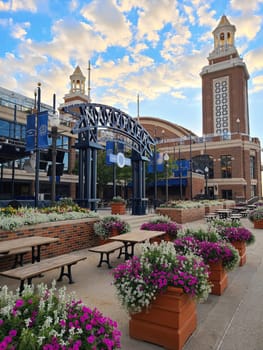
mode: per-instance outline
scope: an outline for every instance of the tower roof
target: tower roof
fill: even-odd
[[[231,25],[231,24],[228,19],[225,15],[223,15],[220,20],[220,23],[219,21],[218,27],[227,25]]]
[[[79,66],[77,66],[74,71],[72,75],[71,74],[70,78],[72,77],[76,77],[74,76],[85,78],[85,77],[82,72]]]

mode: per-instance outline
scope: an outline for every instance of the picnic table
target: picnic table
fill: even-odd
[[[26,247],[31,247],[32,251],[32,263],[37,262],[39,262],[41,257],[41,247],[44,245],[48,245],[55,242],[60,241],[58,240],[60,239],[51,237],[35,236],[31,236],[29,237],[19,238],[10,240],[0,241],[0,254],[9,254],[9,252],[15,250],[13,249],[18,249]]]
[[[148,241],[153,238],[161,236],[165,234],[167,232],[163,231],[156,231],[142,230],[138,229],[127,233],[118,235],[117,236],[113,236],[109,238],[110,240],[122,242],[124,245],[125,256],[125,260],[127,260],[134,255],[134,247],[136,243],[140,243]],[[128,250],[130,246],[130,253]]]

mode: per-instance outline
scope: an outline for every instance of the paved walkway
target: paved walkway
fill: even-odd
[[[183,350],[263,350],[263,234],[263,230],[254,230],[251,223],[246,219],[242,219],[242,224],[252,230],[256,236],[256,243],[247,248],[247,263],[243,266],[228,274],[228,286],[223,295],[219,296],[210,295],[207,301],[197,306],[198,324],[197,328],[185,345]],[[73,276],[76,283],[69,286],[66,280],[58,283],[58,287],[65,284],[69,291],[75,291],[78,297],[89,307],[97,307],[105,315],[117,321],[122,334],[122,350],[158,350],[163,348],[152,344],[131,339],[128,333],[128,325],[129,317],[118,303],[114,288],[111,284],[112,280],[111,272],[105,265],[100,268],[96,268],[99,258],[98,254],[90,253],[87,249],[83,251],[87,254],[88,259],[73,266]],[[44,282],[50,284],[50,280],[58,278],[58,271],[52,271],[45,274],[44,278],[34,279],[34,283]],[[6,283],[13,289],[18,286],[19,282],[1,277],[1,285]],[[202,221],[187,224],[197,228],[204,225]],[[113,266],[117,266],[120,260],[113,257],[112,262]]]

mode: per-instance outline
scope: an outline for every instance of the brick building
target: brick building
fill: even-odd
[[[198,193],[206,193],[209,198],[226,198],[238,200],[247,200],[253,197],[262,197],[261,164],[261,149],[260,140],[256,137],[251,137],[249,130],[249,116],[247,83],[249,76],[247,68],[235,46],[235,26],[230,23],[226,16],[222,16],[221,20],[213,32],[214,42],[214,47],[208,58],[208,65],[203,68],[200,74],[202,79],[203,137],[198,137],[190,131],[179,126],[156,118],[148,117],[140,117],[140,122],[155,138],[159,139],[158,148],[161,153],[168,153],[171,159],[182,159],[191,160],[187,175],[187,185],[183,196],[188,198],[193,197]],[[178,198],[178,190],[171,188],[171,197],[175,194]],[[203,184],[197,178],[197,174],[202,174]]]

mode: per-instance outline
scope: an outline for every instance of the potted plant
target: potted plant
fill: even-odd
[[[52,349],[104,349],[108,348],[107,341],[111,349],[121,349],[120,340],[120,332],[117,328],[116,322],[106,317],[97,309],[91,309],[84,305],[81,301],[76,299],[73,293],[67,293],[65,287],[57,290],[54,281],[52,286],[49,290],[46,285],[42,284],[28,286],[27,284],[21,296],[18,291],[14,292],[9,291],[7,286],[2,286],[0,293],[0,349],[41,349],[45,350]]]
[[[158,241],[163,238],[166,240],[172,240],[176,238],[177,236],[178,231],[182,229],[181,225],[174,222],[167,216],[160,215],[157,217],[152,219],[147,222],[142,224],[140,228],[140,229],[145,230],[159,231],[163,231],[167,233],[166,234],[165,237],[158,238]]]
[[[124,199],[120,196],[116,196],[112,198],[111,205],[111,213],[113,214],[117,214],[122,215],[126,213],[126,200]]]
[[[201,229],[196,231],[188,229],[185,232],[181,231],[178,238],[174,242],[175,248],[178,253],[184,254],[190,251],[199,256],[203,259],[205,263],[209,265],[210,272],[209,279],[213,285],[211,293],[217,295],[221,295],[227,287],[228,283],[227,271],[233,270],[238,264],[240,260],[238,251],[229,243],[223,240],[217,232],[211,231],[205,231]]]
[[[222,224],[219,225],[221,226],[217,226],[217,230],[219,234],[222,238],[223,239],[229,242],[238,250],[240,258],[240,262],[239,265],[242,266],[246,263],[246,246],[247,246],[255,242],[255,237],[253,233],[251,231],[244,227],[238,226],[234,226],[234,227]]]
[[[104,217],[99,221],[95,223],[94,224],[94,233],[98,236],[104,241],[114,234],[116,235],[119,234],[126,233],[130,231],[130,227],[129,223],[123,220],[117,215],[109,215]]]
[[[248,218],[249,216],[249,220],[254,223],[254,228],[257,228],[262,229],[263,227],[263,206],[261,205],[259,205],[259,206],[250,212]]]
[[[208,278],[208,268],[201,259],[191,253],[185,256],[178,255],[175,250],[172,242],[161,241],[160,244],[154,243],[145,243],[141,245],[141,255],[133,257],[113,270],[113,275],[114,279],[113,284],[122,305],[127,310],[131,317],[129,325],[129,333],[131,337],[151,342],[170,349],[174,348],[179,349],[184,343],[195,329],[197,324],[196,315],[196,301],[206,300],[210,292],[211,288]]]

